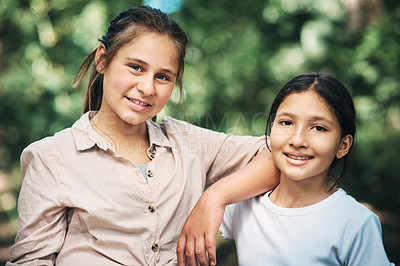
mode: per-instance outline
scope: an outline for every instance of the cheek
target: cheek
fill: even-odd
[[[173,91],[173,87],[168,87],[163,89],[158,93],[158,97],[160,104],[161,104],[165,105],[169,100]]]
[[[315,149],[315,152],[320,154],[320,155],[328,158],[333,160],[335,157],[338,150],[338,145],[332,145],[332,139],[323,139],[323,138],[316,140],[314,143],[315,147],[319,147]]]
[[[113,80],[112,87],[114,88],[115,92],[124,93],[128,91],[133,87],[133,83],[131,78],[127,78],[122,75],[118,76],[116,75],[114,79]]]
[[[132,88],[134,84],[134,80],[131,75],[124,70],[116,67],[112,67],[114,68],[109,69],[109,73],[104,74],[104,81],[103,81],[106,87],[109,94],[112,93],[123,93],[127,91],[131,88]]]
[[[276,136],[272,136],[271,134],[270,139],[270,145],[269,145],[271,152],[271,156],[273,161],[278,168],[281,169],[282,165],[282,161],[283,157],[282,158],[283,150],[282,141]]]
[[[281,132],[282,133],[280,133],[276,131],[271,130],[270,137],[270,146],[271,150],[275,150],[279,149],[284,145],[286,141],[285,134]]]

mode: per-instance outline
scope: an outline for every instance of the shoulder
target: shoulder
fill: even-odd
[[[349,212],[354,212],[355,214],[362,215],[367,215],[374,214],[368,208],[359,202],[353,197],[345,192],[343,189],[339,189],[339,191],[337,193],[341,194],[341,197],[339,199],[339,204],[342,205],[343,209],[345,207],[349,209],[348,213]]]
[[[68,149],[74,148],[74,144],[73,137],[71,132],[71,128],[67,128],[60,131],[51,136],[46,137],[40,140],[34,142],[27,146],[23,151],[21,157],[23,158],[27,158],[34,155],[42,155],[42,156],[50,154],[62,154]]]
[[[362,204],[356,201],[353,197],[347,195],[341,200],[346,204],[343,204],[342,211],[347,217],[343,222],[343,227],[337,229],[337,235],[340,236],[340,244],[343,248],[345,260],[347,261],[346,265],[391,265],[388,260],[382,241],[382,228],[378,216],[372,211]]]
[[[364,226],[368,224],[374,225],[380,227],[379,219],[377,215],[365,206],[359,202],[353,197],[347,194],[344,190],[341,189],[337,192],[342,194],[342,195],[337,202],[338,211],[337,214],[338,216],[343,218],[349,222],[348,224],[359,228]]]
[[[180,120],[170,117],[164,117],[162,121],[159,126],[164,135],[169,141],[171,146],[178,145],[180,149],[184,148],[185,149],[187,148],[193,151],[202,151],[206,147],[211,147],[222,145],[226,139],[230,134],[223,133],[214,131],[197,126],[185,121]],[[188,146],[182,146],[183,145],[190,145]]]
[[[232,204],[228,205],[226,208],[226,210],[232,218],[234,220],[235,220],[252,216],[264,211],[262,199],[265,195],[263,194],[252,198]]]
[[[71,159],[71,155],[75,149],[73,142],[73,138],[71,134],[71,130],[69,128],[61,131],[52,136],[46,137],[40,140],[34,142],[24,149],[20,158],[21,170],[21,174],[24,180],[29,179],[27,177],[27,173],[36,173],[33,177],[44,177],[49,175],[44,173],[50,172],[55,176],[55,168],[66,161]]]
[[[162,119],[162,121],[160,124],[161,129],[163,130],[166,135],[178,135],[176,134],[182,135],[184,134],[189,135],[210,134],[225,134],[223,133],[217,132],[204,128],[197,126],[185,121],[180,120],[167,116]]]
[[[67,128],[55,133],[53,136],[49,136],[34,142],[29,145],[26,149],[36,149],[44,151],[46,151],[55,147],[60,143],[70,143],[73,141],[73,137],[71,132],[71,128]]]
[[[224,238],[230,239],[243,233],[248,231],[255,232],[252,230],[263,230],[258,227],[261,221],[265,221],[270,219],[268,212],[265,211],[262,201],[263,195],[260,195],[255,197],[226,206],[222,225],[220,230]],[[250,236],[246,233],[244,233],[245,236]]]

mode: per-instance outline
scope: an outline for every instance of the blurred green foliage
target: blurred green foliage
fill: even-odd
[[[178,95],[173,95],[171,101],[159,116],[169,115],[220,131],[242,134],[260,135],[264,133],[266,112],[276,93],[291,77],[303,72],[320,71],[335,75],[348,87],[354,98],[358,116],[357,122],[358,130],[350,173],[344,185],[345,189],[360,201],[368,203],[381,218],[384,241],[391,262],[400,263],[400,137],[400,2],[395,0],[326,0],[322,1],[304,0],[220,0],[216,1],[182,0],[181,9],[170,15],[179,22],[189,35],[190,43],[184,79],[185,105],[177,105]],[[85,88],[72,88],[71,82],[83,58],[98,45],[97,39],[103,35],[110,19],[129,6],[140,5],[143,1],[15,0],[2,0],[0,7],[0,261],[9,258],[9,246],[13,243],[17,228],[16,204],[20,183],[19,154],[30,143],[71,125],[80,116]],[[234,256],[221,247],[219,253],[220,265],[229,265]]]

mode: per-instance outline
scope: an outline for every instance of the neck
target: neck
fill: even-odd
[[[146,125],[145,121],[138,125],[134,125],[127,123],[120,118],[113,112],[107,112],[100,109],[98,113],[91,119],[91,123],[94,130],[104,138],[118,153],[123,154],[127,146],[131,149],[136,146],[138,148],[143,152],[145,152],[148,146],[148,138]],[[141,151],[137,150],[136,153]]]
[[[296,208],[309,206],[319,202],[323,200],[333,194],[337,189],[330,189],[332,185],[326,178],[323,180],[306,180],[296,181],[287,179],[281,177],[280,184],[271,192],[270,197],[271,201],[275,204],[281,207],[290,208]]]

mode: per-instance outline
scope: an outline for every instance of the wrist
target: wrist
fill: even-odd
[[[226,189],[225,189],[216,182],[216,183],[211,186],[203,193],[202,197],[206,202],[210,202],[211,204],[216,205],[222,206],[224,207],[229,204],[227,193]]]

